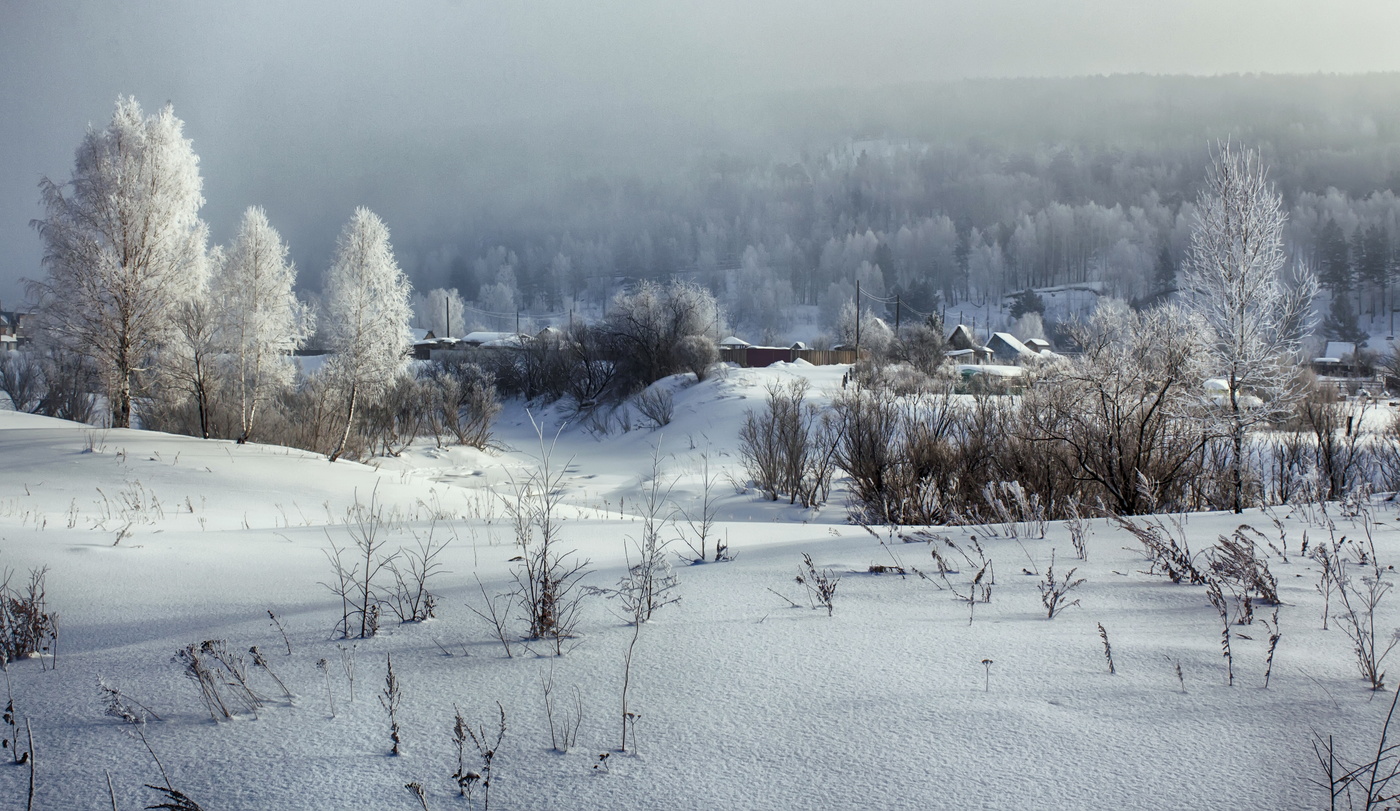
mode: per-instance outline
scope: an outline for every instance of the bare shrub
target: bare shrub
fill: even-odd
[[[426,538],[418,538],[417,548],[404,548],[400,551],[404,566],[399,565],[399,555],[388,558],[386,564],[396,582],[389,606],[401,622],[422,622],[435,617],[437,597],[430,589],[430,580],[445,572],[438,557],[451,541],[436,541],[433,536],[436,525],[435,519],[430,525]]]
[[[0,393],[7,394],[14,410],[27,413],[34,413],[39,407],[45,391],[45,382],[42,362],[28,351],[0,351]]]
[[[583,717],[583,706],[581,694],[577,687],[573,688],[573,707],[557,708],[553,697],[554,687],[554,675],[552,667],[546,676],[541,677],[541,687],[547,723],[550,733],[552,750],[561,753],[567,753],[575,746]]]
[[[681,361],[695,362],[696,358],[684,357],[678,359],[676,350],[688,336],[710,336],[722,327],[718,307],[712,293],[693,283],[677,280],[664,287],[651,281],[640,282],[631,292],[620,293],[612,300],[605,318],[598,327],[614,360],[617,380],[613,385],[622,390],[647,385],[679,371],[695,371],[682,366]]]
[[[1377,609],[1394,585],[1385,578],[1385,571],[1373,564],[1359,577],[1351,577],[1344,566],[1340,571],[1337,593],[1341,603],[1337,618],[1340,626],[1351,642],[1359,671],[1374,691],[1385,687],[1385,673],[1382,668],[1384,660],[1400,640],[1400,629],[1387,635],[1379,629],[1376,615]]]
[[[790,503],[810,507],[824,503],[829,493],[831,477],[836,463],[836,430],[833,423],[824,417],[816,407],[805,400],[809,384],[804,378],[782,384],[775,383],[768,386],[768,398],[763,412],[749,411],[740,430],[740,454],[748,475],[769,500],[776,500],[781,495],[787,495]]]
[[[1302,431],[1294,429],[1283,432],[1268,442],[1263,451],[1265,472],[1263,476],[1267,501],[1273,504],[1291,503],[1304,489],[1312,470],[1313,455],[1310,441]],[[1395,469],[1400,474],[1400,466]]]
[[[357,499],[343,522],[354,544],[353,550],[336,546],[327,530],[330,547],[325,553],[332,567],[332,581],[321,583],[341,600],[342,615],[337,628],[343,638],[368,638],[377,634],[384,596],[383,574],[392,571],[398,552],[386,554],[388,522],[383,504],[377,502],[377,487],[367,505]],[[353,552],[353,556],[347,557],[347,552]]]
[[[421,380],[408,373],[399,374],[376,398],[364,397],[355,428],[373,453],[384,456],[397,457],[419,436],[436,423],[433,418],[441,411],[441,391],[428,380]]]
[[[1102,497],[1110,509],[1122,516],[1185,508],[1200,450],[1212,434],[1201,429],[1200,399],[1193,388],[1203,376],[1199,367],[1200,334],[1177,308],[1164,307],[1141,313],[1105,304],[1086,322],[1070,330],[1082,353],[1044,376],[1023,398],[1024,434],[1031,441],[1058,447],[1067,462],[1064,473],[1081,484],[1080,499]]]
[[[708,539],[714,534],[714,529],[717,518],[717,495],[716,490],[717,476],[710,474],[709,454],[704,452],[701,456],[701,489],[698,508],[693,511],[681,509],[681,513],[694,539],[685,536],[684,540],[694,557],[692,563],[704,563],[709,553]],[[716,538],[714,557],[715,562],[729,559],[723,544]]]
[[[556,654],[562,654],[565,641],[574,635],[584,591],[580,582],[588,573],[589,560],[576,558],[574,551],[562,549],[561,520],[558,509],[562,496],[561,482],[567,464],[557,468],[552,461],[553,445],[545,446],[541,427],[536,424],[541,449],[537,467],[527,475],[512,480],[513,493],[503,501],[517,541],[521,549],[520,561],[512,574],[516,587],[516,601],[527,622],[527,638],[548,641],[553,645]]]
[[[674,523],[674,511],[669,508],[671,485],[664,484],[661,466],[660,444],[653,449],[652,463],[647,486],[642,490],[640,515],[643,529],[626,552],[627,571],[615,587],[608,589],[589,589],[610,599],[618,599],[633,625],[649,621],[655,612],[664,606],[679,602],[678,581],[669,563],[667,548],[671,541],[663,535]]]
[[[58,349],[51,349],[43,361],[43,374],[46,386],[44,394],[37,407],[36,413],[82,423],[92,423],[96,416],[96,402],[93,393],[100,389],[101,384],[95,371],[84,359]]]
[[[1358,763],[1349,761],[1339,755],[1332,735],[1324,738],[1314,731],[1313,749],[1325,779],[1318,783],[1329,792],[1329,809],[1349,808],[1378,809],[1391,808],[1400,795],[1389,786],[1400,774],[1400,744],[1392,743],[1389,737],[1389,731],[1400,695],[1398,690],[1387,712],[1374,753],[1368,760]]]
[[[442,428],[459,444],[482,449],[487,448],[491,441],[493,424],[502,409],[495,386],[486,371],[477,364],[458,360],[445,362],[432,372],[431,379],[438,393],[437,405]]]
[[[48,566],[30,570],[28,578],[23,586],[17,588],[9,585],[14,573],[6,570],[0,583],[0,664],[34,656],[56,650],[58,635],[58,614],[48,610],[45,582]]]
[[[653,386],[640,391],[632,400],[632,405],[658,429],[670,424],[674,414],[674,397],[670,390]]]
[[[1354,488],[1369,477],[1371,461],[1368,444],[1363,438],[1362,424],[1367,408],[1365,404],[1338,401],[1334,388],[1319,385],[1298,405],[1302,424],[1313,434],[1314,467],[1327,500],[1334,501],[1342,499]]]

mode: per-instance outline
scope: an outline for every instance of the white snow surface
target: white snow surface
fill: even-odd
[[[634,751],[618,753],[624,654],[633,634],[614,601],[591,597],[566,655],[517,642],[510,659],[467,605],[508,590],[517,552],[501,505],[540,452],[530,414],[516,403],[497,425],[501,452],[422,446],[371,467],[274,447],[85,426],[10,412],[0,413],[0,563],[17,573],[46,564],[49,607],[61,614],[57,657],[12,662],[8,673],[18,717],[32,725],[38,757],[36,809],[108,809],[107,772],[122,810],[154,805],[162,774],[129,725],[103,714],[99,676],[159,714],[141,729],[175,786],[209,809],[419,809],[405,783],[421,782],[430,810],[477,808],[456,795],[451,729],[454,709],[492,732],[501,703],[509,729],[496,759],[492,806],[499,809],[1196,808],[1291,809],[1326,807],[1310,742],[1315,731],[1355,758],[1374,745],[1390,698],[1365,689],[1337,621],[1324,632],[1316,566],[1298,551],[1305,529],[1316,544],[1326,533],[1297,512],[1278,511],[1286,536],[1268,562],[1279,581],[1281,636],[1268,689],[1262,688],[1268,633],[1259,622],[1233,628],[1235,687],[1226,686],[1220,621],[1202,589],[1151,576],[1133,538],[1096,520],[1087,561],[1075,561],[1065,527],[1051,523],[1047,538],[1008,539],[975,527],[945,530],[961,546],[976,534],[996,566],[993,598],[974,612],[929,580],[868,572],[873,563],[934,570],[928,546],[847,524],[840,493],[823,509],[804,510],[738,490],[737,423],[775,381],[802,375],[820,400],[839,388],[846,367],[778,366],[728,372],[701,383],[675,378],[675,420],[665,427],[596,437],[549,407],[534,415],[564,465],[563,543],[592,562],[587,584],[610,587],[623,573],[625,544],[639,532],[638,497],[657,445],[676,507],[693,510],[702,489],[702,453],[722,495],[719,532],[737,556],[731,562],[686,565],[674,541],[681,599],[641,627],[632,670],[630,707],[639,714]],[[351,542],[343,521],[349,506],[373,497],[400,520],[389,545],[448,537],[436,620],[400,625],[389,615],[374,639],[337,640],[338,600],[321,584],[332,577],[324,550]],[[171,656],[185,644],[224,639],[235,652],[257,645],[295,696],[287,702],[264,671],[252,668],[251,683],[269,700],[258,713],[215,724]],[[552,672],[557,703],[571,708],[576,687],[585,713],[574,750],[552,752],[539,683]],[[1057,573],[1078,566],[1080,606],[1047,620],[1036,585],[1053,557]],[[1256,512],[1190,515],[1187,526],[1194,551],[1245,522],[1278,539],[1272,520]],[[796,576],[803,552],[841,576],[832,616],[812,608]],[[402,756],[391,757],[387,717],[379,702],[389,653],[402,688]],[[1394,513],[1378,504],[1377,551],[1384,561],[1400,560]],[[0,798],[23,808],[29,769],[7,765],[0,769]],[[1108,674],[1097,622],[1108,631],[1117,673]],[[1390,597],[1377,624],[1394,628],[1400,597]],[[288,631],[291,654],[267,616],[270,608]],[[353,683],[341,666],[342,646],[355,663]],[[1343,519],[1338,534],[1360,531]]]

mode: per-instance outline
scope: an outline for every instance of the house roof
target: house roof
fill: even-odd
[[[1012,334],[1004,332],[996,332],[992,336],[988,343],[988,347],[994,351],[998,348],[998,345],[1003,345],[1012,352],[1018,354],[1036,354]]]
[[[1356,352],[1356,344],[1352,342],[1332,341],[1327,342],[1322,357],[1317,360],[1329,360],[1333,362],[1339,362],[1343,358],[1350,355],[1354,356]]]
[[[752,345],[747,342],[735,336],[729,336],[719,342],[719,346],[730,347],[746,347]]]
[[[948,344],[957,349],[963,350],[981,347],[977,341],[971,329],[965,325],[959,324],[951,332],[948,339]]]
[[[1051,349],[1051,344],[1045,339],[1032,338],[1024,341],[1025,345],[1034,351],[1039,352],[1047,351]]]

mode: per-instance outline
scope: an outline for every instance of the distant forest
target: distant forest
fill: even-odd
[[[832,324],[861,283],[863,306],[884,316],[897,296],[906,318],[966,305],[999,302],[1022,289],[1079,284],[1142,305],[1171,290],[1188,242],[1196,195],[1216,144],[1226,140],[1261,150],[1289,211],[1288,249],[1313,265],[1325,284],[1330,337],[1358,337],[1370,319],[1389,316],[1400,257],[1400,73],[1354,76],[1115,77],[971,81],[884,89],[878,92],[826,91],[751,99],[713,111],[733,135],[724,148],[696,149],[669,162],[652,159],[557,178],[548,192],[525,195],[430,241],[405,246],[405,264],[419,290],[455,289],[456,313],[440,305],[444,293],[420,296],[420,325],[456,333],[473,328],[510,329],[517,311],[534,325],[575,311],[596,312],[611,295],[635,280],[682,275],[714,290],[734,327],[762,340],[787,328],[793,305],[818,305],[823,323]]]

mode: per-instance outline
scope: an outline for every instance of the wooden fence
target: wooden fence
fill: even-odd
[[[778,362],[793,362],[800,359],[815,365],[851,364],[857,360],[857,352],[853,349],[820,350],[814,349],[796,349],[777,347],[736,347],[721,350],[721,360],[735,363],[744,368],[766,367]]]

